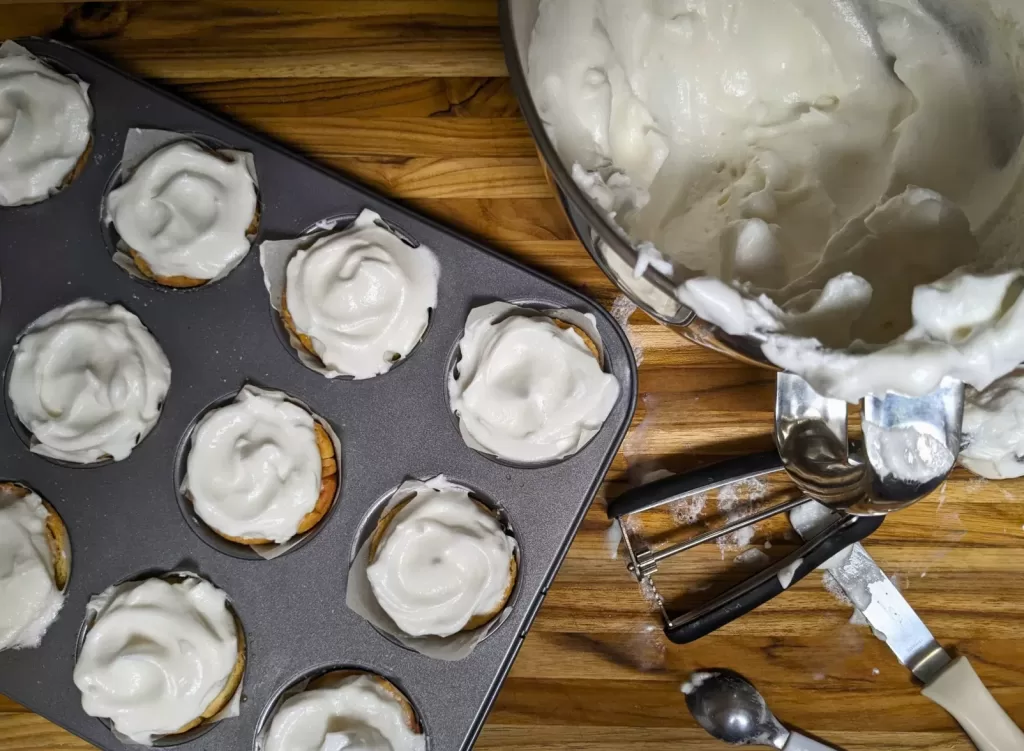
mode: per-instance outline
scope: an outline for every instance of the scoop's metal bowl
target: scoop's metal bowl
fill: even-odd
[[[763,356],[759,343],[752,338],[730,336],[716,326],[702,320],[675,298],[677,282],[649,266],[639,280],[632,274],[638,260],[637,251],[610,219],[576,184],[548,136],[529,90],[526,72],[529,43],[541,0],[499,0],[499,24],[511,84],[545,167],[556,185],[564,207],[577,234],[595,262],[626,296],[656,320],[696,343],[748,363],[775,369]]]

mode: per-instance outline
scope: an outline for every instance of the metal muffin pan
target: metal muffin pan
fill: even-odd
[[[613,319],[591,300],[367,189],[63,44],[30,38],[20,42],[33,53],[88,81],[95,111],[93,151],[86,169],[65,191],[36,205],[0,210],[2,304],[0,308],[0,352],[9,353],[21,331],[39,315],[84,296],[122,304],[138,315],[159,341],[172,364],[172,383],[158,424],[125,461],[86,467],[63,466],[29,451],[11,421],[0,420],[0,477],[26,483],[55,506],[68,527],[74,557],[65,607],[38,648],[0,652],[0,691],[103,749],[126,749],[100,720],[84,714],[72,676],[76,644],[89,598],[111,585],[146,572],[190,569],[227,591],[246,630],[248,657],[240,715],[177,747],[184,750],[250,751],[259,720],[275,697],[303,675],[337,666],[375,671],[395,683],[416,707],[433,751],[470,748],[575,533],[625,433],[635,406],[636,371],[629,344]],[[166,290],[136,280],[112,263],[99,215],[105,188],[118,167],[125,135],[133,127],[169,129],[208,136],[254,154],[263,208],[259,239],[292,237],[325,217],[354,215],[367,206],[437,254],[441,268],[438,304],[421,344],[391,372],[368,380],[326,379],[301,365],[278,336],[255,247],[237,269],[220,282],[189,291]],[[383,499],[407,477],[428,478],[441,473],[478,491],[505,510],[523,552],[516,595],[510,616],[463,661],[442,663],[396,645],[345,606],[345,586],[351,554]],[[446,372],[470,308],[493,299],[592,312],[622,393],[603,429],[575,457],[541,468],[517,468],[496,462],[465,446],[447,409]],[[274,560],[249,560],[225,554],[201,539],[185,520],[175,494],[175,457],[194,418],[212,403],[249,382],[289,393],[330,422],[341,438],[340,497],[313,539]]]

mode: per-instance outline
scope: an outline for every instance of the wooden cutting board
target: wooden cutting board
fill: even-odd
[[[508,83],[497,31],[495,3],[484,0],[168,0],[129,2],[0,2],[0,38],[48,34],[74,42],[344,171],[612,305],[617,294],[576,240],[543,174]],[[678,687],[693,668],[726,665],[755,680],[781,719],[848,750],[972,748],[946,713],[923,698],[888,649],[865,629],[848,623],[852,611],[823,589],[817,573],[755,613],[690,647],[669,645],[660,634],[659,621],[620,560],[611,559],[603,502],[650,468],[686,469],[721,457],[770,447],[773,377],[690,344],[636,312],[628,320],[639,356],[641,401],[632,432],[549,594],[478,743],[479,749],[622,751],[718,748],[687,714]],[[889,520],[867,545],[943,643],[967,655],[1018,725],[1024,718],[1024,482],[991,483],[958,472],[937,495]],[[87,744],[0,696],[0,751],[90,748]],[[692,553],[657,583],[672,595],[730,567],[741,548],[709,545]]]

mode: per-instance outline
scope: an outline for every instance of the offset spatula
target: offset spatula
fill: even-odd
[[[924,686],[922,694],[948,711],[963,728],[980,751],[1024,751],[1024,734],[1000,706],[979,678],[966,657],[953,658],[937,641],[896,587],[881,570],[860,544],[854,546],[847,561],[829,572],[834,578],[897,657]]]
[[[877,636],[888,644],[899,660],[924,686],[923,695],[940,705],[956,719],[980,751],[1024,751],[1024,734],[998,704],[981,681],[965,657],[953,658],[937,641],[900,592],[879,567],[860,543],[851,546],[845,560],[829,567],[825,576],[831,576],[869,623]]]

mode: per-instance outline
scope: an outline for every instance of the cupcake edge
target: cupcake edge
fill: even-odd
[[[207,285],[217,280],[216,278],[210,279],[200,279],[181,275],[173,276],[164,276],[156,274],[142,255],[133,248],[125,246],[127,252],[139,273],[144,277],[160,285],[177,289],[189,289]],[[261,215],[261,208],[257,202],[257,206],[252,221],[246,231],[246,237],[254,238],[258,232]]]
[[[364,670],[348,668],[333,670],[309,681],[302,691],[324,688],[331,688],[331,683],[345,678],[365,676],[371,679],[379,686],[401,707],[404,721],[407,728],[414,733],[422,734],[423,730],[416,712],[409,698],[393,683],[379,674]]]
[[[59,592],[65,593],[70,577],[70,538],[65,524],[62,518],[52,505],[43,497],[28,487],[18,482],[9,481],[0,483],[0,493],[8,493],[21,500],[34,493],[40,500],[47,513],[45,524],[44,533],[51,558],[54,577],[54,584]]]

